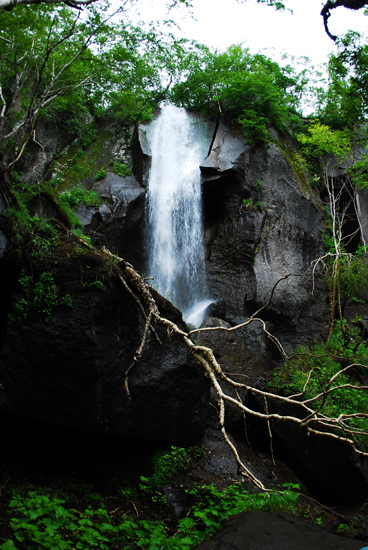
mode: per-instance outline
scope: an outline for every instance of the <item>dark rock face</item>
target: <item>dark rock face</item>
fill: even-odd
[[[26,322],[22,324],[8,323],[0,358],[0,405],[2,409],[85,430],[113,435],[122,435],[175,442],[198,442],[203,434],[209,396],[208,382],[191,359],[184,344],[175,336],[169,338],[164,329],[157,328],[163,343],[161,347],[150,334],[142,357],[129,373],[130,402],[124,389],[124,373],[132,363],[140,341],[144,322],[135,302],[118,283],[111,282],[103,291],[90,291],[76,295],[73,310],[66,310],[59,307],[55,310],[49,323]],[[163,314],[174,315],[171,311],[166,312],[164,300],[160,305]],[[181,321],[176,315],[176,320],[180,325]]]
[[[133,238],[133,234],[139,234],[137,227],[142,220],[145,202],[145,191],[133,175],[122,177],[110,171],[103,180],[94,186],[94,190],[101,196],[104,201],[98,209],[80,206],[76,213],[87,232],[96,230],[104,235],[107,243],[107,248],[131,262],[132,258],[140,252],[137,240]]]
[[[220,330],[198,333],[194,338],[201,345],[212,349],[218,362],[225,372],[236,376],[232,378],[238,382],[251,385],[264,370],[272,367],[272,353],[273,349],[259,322],[255,322],[232,333]],[[237,429],[239,421],[243,418],[240,410],[230,403],[226,403],[226,425],[228,429]],[[201,327],[218,327],[231,328],[230,324],[221,319],[212,317],[204,320]],[[222,381],[222,386],[231,397],[237,400],[236,391],[227,383]],[[213,404],[216,408],[217,400],[217,394],[213,388],[211,394]],[[239,389],[238,393],[243,401],[247,392],[243,389]],[[248,320],[244,318],[237,318],[236,323],[240,324]]]
[[[275,133],[271,145],[254,148],[247,146],[238,138],[233,138],[229,130],[220,123],[210,156],[200,165],[204,181],[204,203],[206,230],[206,262],[210,295],[215,299],[225,299],[227,318],[250,315],[269,300],[273,286],[280,278],[289,275],[288,279],[278,284],[270,307],[261,315],[273,322],[275,334],[282,339],[288,350],[299,343],[322,338],[327,329],[325,318],[325,296],[322,288],[312,299],[310,278],[303,276],[314,259],[318,258],[321,252],[321,221],[320,206],[310,187],[308,179],[301,166],[296,152],[290,144]]]
[[[260,323],[254,322],[233,332],[222,331],[221,330],[198,333],[195,337],[199,344],[212,348],[216,358],[222,365],[224,372],[230,372],[236,374],[242,374],[245,376],[244,381],[247,384],[253,384],[258,376],[264,371],[267,366],[272,367],[272,348],[269,340],[263,331]],[[200,328],[209,327],[218,327],[231,328],[231,325],[222,319],[212,317],[205,319]],[[246,322],[248,318],[236,318],[239,324]]]
[[[224,300],[217,300],[217,301],[210,304],[205,310],[204,315],[205,319],[208,317],[217,317],[221,319],[227,318],[226,317],[226,304]]]
[[[201,550],[257,550],[359,550],[364,543],[356,540],[346,539],[340,536],[326,532],[322,528],[311,524],[300,518],[287,513],[279,512],[271,514],[259,511],[252,511],[239,514],[228,519],[225,523],[224,527],[209,539],[194,548]]]
[[[62,150],[70,144],[71,137],[62,125],[55,120],[49,121],[42,117],[37,120],[35,134],[37,143],[31,140],[27,145],[26,152],[21,158],[16,170],[22,172],[22,180],[28,183],[33,183],[41,180],[44,176],[53,159],[55,154],[59,154]]]

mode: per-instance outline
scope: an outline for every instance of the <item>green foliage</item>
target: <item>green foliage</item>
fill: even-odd
[[[289,66],[282,68],[275,62],[263,55],[251,55],[248,49],[244,49],[240,46],[232,46],[224,53],[212,52],[204,47],[198,47],[197,51],[188,56],[186,71],[187,77],[173,87],[170,97],[173,102],[191,109],[200,110],[203,114],[209,113],[213,116],[218,116],[225,111],[242,129],[248,143],[269,142],[268,126],[271,125],[282,130],[299,120],[295,113],[299,107],[299,98],[305,82],[305,73],[298,74]]]
[[[342,160],[348,155],[351,149],[351,137],[348,130],[334,130],[327,126],[315,120],[308,128],[308,134],[299,134],[298,138],[303,147],[303,151],[308,158],[316,159],[320,159],[325,155],[332,155]]]
[[[50,181],[50,184],[52,188],[56,188],[60,186],[63,182],[62,177],[60,173],[55,173]]]
[[[45,492],[30,491],[26,497],[15,491],[10,506],[12,513],[11,526],[14,531],[14,539],[30,550],[51,550],[55,549],[62,550],[68,550],[76,547],[81,550],[89,550],[94,547],[104,550],[109,549],[108,543],[112,534],[117,535],[120,527],[114,527],[108,514],[104,508],[92,509],[88,507],[81,513],[74,509],[65,508],[65,500],[53,496]],[[0,549],[12,548],[9,541],[7,541],[8,546],[1,545]]]
[[[84,150],[91,145],[91,143],[95,142],[97,138],[97,129],[91,126],[87,126],[83,128],[83,134],[79,141],[82,150]]]
[[[337,533],[350,538],[357,538],[362,540],[366,540],[366,535],[368,524],[368,501],[366,501],[360,509],[358,513],[351,517],[350,521],[343,523],[339,524],[337,528]]]
[[[198,486],[188,492],[195,501],[191,512],[191,516],[178,520],[175,537],[170,536],[164,523],[155,521],[133,520],[128,517],[122,517],[119,524],[114,524],[99,497],[92,506],[76,510],[70,507],[65,499],[56,497],[48,490],[34,490],[25,495],[13,490],[13,496],[10,503],[11,525],[16,543],[29,550],[70,550],[74,548],[85,550],[93,548],[106,550],[116,543],[128,550],[138,547],[144,550],[189,550],[203,540],[209,538],[220,526],[222,520],[235,513],[246,510],[277,510],[294,511],[298,494],[296,485],[285,486],[283,491],[274,491],[264,494],[250,494],[239,484],[220,491],[213,486]],[[13,540],[9,539],[0,546],[0,550],[13,550],[17,548]]]
[[[113,165],[113,171],[117,174],[122,177],[130,176],[132,172],[132,170],[125,164],[117,162],[114,162]]]
[[[92,245],[92,241],[90,236],[89,235],[85,235],[82,228],[77,228],[72,230],[72,233],[82,239],[89,245],[91,246]]]
[[[340,259],[338,275],[341,297],[346,298],[347,297],[351,299],[360,300],[365,296],[366,287],[368,278],[368,259],[357,255],[353,256],[349,255],[345,255]]]
[[[104,287],[103,283],[100,281],[96,281],[88,284],[85,284],[84,287],[88,287],[89,289],[98,290],[102,290]]]
[[[21,179],[18,173],[14,170],[12,174],[12,183],[14,183],[16,185],[21,183]]]
[[[296,351],[292,359],[286,361],[282,367],[274,371],[273,380],[268,384],[284,396],[302,393],[304,388],[303,398],[310,399],[323,392],[332,376],[336,375],[342,368],[340,363],[335,360],[338,357],[347,359],[351,364],[356,363],[364,365],[368,365],[368,349],[361,337],[361,330],[344,322],[345,331],[348,335],[348,340],[342,331],[340,321],[337,321],[331,338],[326,344],[318,343],[308,346],[303,346]],[[327,416],[337,417],[341,414],[353,414],[357,412],[368,414],[368,398],[367,393],[349,386],[331,391],[323,401],[322,397],[314,402],[314,408],[323,404],[321,412]],[[361,385],[353,378],[353,372],[347,371],[338,375],[333,384],[333,388],[341,385],[350,384],[357,386]],[[368,430],[368,419],[360,418],[352,418],[345,421],[348,426]],[[360,437],[360,442],[364,449],[368,447],[367,443]]]
[[[324,87],[319,90],[319,104],[318,113],[323,122],[333,127],[342,129],[346,127],[352,130],[357,129],[357,126],[366,120],[368,113],[367,89],[368,85],[368,46],[363,43],[358,33],[350,31],[338,43],[338,48],[336,53],[331,54],[328,67],[328,87]]]
[[[122,500],[127,501],[132,501],[136,500],[136,502],[139,498],[138,490],[127,483],[126,483],[119,487],[119,495]]]
[[[230,516],[244,511],[254,510],[273,511],[277,510],[294,511],[295,505],[299,495],[296,490],[300,489],[298,485],[288,484],[284,487],[284,491],[276,491],[265,493],[251,494],[243,489],[242,484],[227,487],[225,490],[220,491],[213,486],[207,486],[197,487],[188,492],[195,497],[196,504],[193,508],[193,516],[199,518],[205,526],[208,533],[212,533],[219,529],[222,520]]]
[[[52,311],[59,305],[71,308],[73,307],[73,298],[67,294],[58,299],[57,290],[52,274],[47,272],[43,272],[35,284],[33,275],[27,275],[25,270],[23,270],[19,279],[19,282],[26,296],[17,302],[14,306],[12,314],[9,314],[9,319],[14,322],[23,322],[28,319],[31,314],[38,319],[47,323],[51,320]]]
[[[187,469],[190,460],[187,449],[173,446],[167,451],[159,451],[152,457],[153,475],[149,477],[141,476],[140,490],[144,493],[152,496],[152,498],[165,503],[165,499],[158,490],[174,476],[181,471]]]
[[[243,199],[243,206],[250,209],[253,209],[254,205],[253,204],[253,199],[251,198],[247,198],[249,199]]]
[[[257,180],[255,184],[254,185],[254,189],[256,189],[256,190],[261,192],[262,193],[264,192],[263,188],[263,184],[261,180]]]
[[[95,174],[94,179],[94,181],[99,181],[107,176],[107,171],[103,169],[101,169]]]
[[[101,204],[102,200],[98,193],[92,190],[88,190],[78,185],[71,189],[62,193],[59,198],[62,203],[66,203],[70,208],[75,209],[82,203],[89,207],[96,207]],[[102,179],[106,174],[106,172],[102,170],[97,174],[105,173],[98,179]]]

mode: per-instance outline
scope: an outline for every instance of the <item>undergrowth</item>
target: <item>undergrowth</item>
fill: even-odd
[[[187,492],[195,501],[190,515],[177,521],[176,531],[173,537],[164,521],[150,521],[143,519],[123,517],[117,522],[107,510],[101,495],[93,493],[93,502],[81,507],[82,500],[78,502],[78,508],[72,506],[70,497],[54,493],[48,488],[34,488],[24,493],[13,489],[9,506],[11,528],[15,534],[0,546],[0,550],[70,550],[74,549],[83,550],[97,549],[106,550],[114,543],[118,543],[127,550],[139,547],[148,550],[162,549],[175,550],[188,550],[209,537],[218,530],[223,520],[233,514],[246,510],[277,510],[294,511],[298,495],[294,490],[297,486],[287,486],[280,492],[249,494],[239,483],[220,491],[213,486],[197,486]]]

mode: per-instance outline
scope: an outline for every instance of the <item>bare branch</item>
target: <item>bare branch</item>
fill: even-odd
[[[248,414],[264,420],[267,424],[272,443],[271,421],[292,422],[307,430],[307,432],[338,440],[350,445],[354,451],[363,456],[368,456],[368,453],[359,449],[356,439],[358,435],[368,437],[368,432],[362,429],[349,427],[348,422],[353,418],[368,418],[366,413],[340,414],[336,419],[325,415],[321,411],[327,395],[341,388],[350,387],[359,390],[368,389],[366,386],[356,386],[352,384],[342,384],[338,386],[331,387],[339,375],[358,365],[354,363],[342,369],[329,379],[323,392],[314,398],[301,401],[295,400],[305,393],[310,377],[310,373],[301,393],[287,397],[271,393],[233,380],[223,372],[211,349],[204,346],[197,345],[189,338],[194,333],[204,331],[201,329],[185,333],[176,324],[160,315],[155,302],[144,280],[134,269],[131,265],[104,249],[105,253],[116,258],[120,263],[121,268],[148,309],[148,313],[140,345],[136,353],[132,364],[125,373],[125,388],[128,393],[128,374],[143,352],[151,320],[165,327],[169,335],[174,334],[180,337],[197,363],[203,368],[211,383],[216,393],[218,402],[218,417],[221,433],[232,451],[242,474],[252,481],[260,490],[267,491],[267,489],[246,466],[241,460],[237,450],[227,434],[225,426],[225,402],[230,403],[239,409],[244,415]],[[239,396],[238,389],[244,389],[252,392],[262,397],[265,403],[265,413],[254,410],[243,403]],[[297,406],[299,414],[286,414],[270,413],[268,401],[289,404],[294,411]],[[253,322],[261,322],[264,331],[268,334],[263,321],[258,318],[252,318],[242,324],[226,330],[230,332],[236,330]],[[236,398],[229,395],[222,387],[221,379],[235,389]],[[323,401],[316,410],[311,405],[319,399]],[[127,287],[125,280],[123,285]],[[134,292],[129,288],[130,293]],[[216,329],[221,327],[212,327]]]

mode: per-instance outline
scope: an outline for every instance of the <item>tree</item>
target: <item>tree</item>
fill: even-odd
[[[302,388],[297,394],[285,396],[251,386],[243,382],[234,381],[229,374],[224,373],[213,352],[210,348],[196,344],[193,337],[201,332],[220,331],[233,332],[253,323],[259,323],[267,336],[273,341],[285,358],[289,359],[281,344],[267,329],[261,313],[270,304],[274,292],[278,284],[289,277],[289,275],[279,280],[273,288],[270,298],[267,303],[242,324],[231,328],[217,327],[196,329],[186,332],[179,328],[176,324],[160,315],[157,305],[143,278],[135,271],[133,267],[122,259],[114,256],[118,260],[121,271],[120,280],[125,289],[136,301],[145,320],[145,325],[139,347],[134,355],[133,362],[125,373],[125,390],[129,398],[129,374],[144,352],[149,332],[158,340],[153,324],[163,325],[170,334],[176,334],[182,339],[194,359],[204,371],[205,375],[209,378],[218,400],[218,417],[221,433],[234,454],[241,474],[249,479],[261,490],[267,490],[263,483],[253,474],[240,458],[237,449],[228,436],[225,424],[226,416],[226,404],[230,403],[241,410],[244,416],[250,415],[266,421],[270,436],[271,455],[273,460],[271,421],[295,423],[306,430],[309,435],[313,434],[338,440],[350,445],[357,454],[368,456],[366,444],[363,440],[368,436],[367,425],[368,414],[364,412],[340,412],[335,416],[327,414],[324,408],[329,399],[340,391],[347,389],[362,392],[368,387],[357,385],[344,377],[354,367],[368,368],[368,366],[351,362],[346,367],[340,368],[329,377],[321,389],[312,393],[312,397],[308,393],[313,367]],[[241,389],[253,392],[264,401],[264,412],[254,410],[244,403],[238,394]],[[289,405],[291,413],[286,415],[268,412],[268,401]],[[226,383],[235,390],[236,398],[232,397],[225,388]],[[313,353],[303,352],[294,356],[311,356],[313,361]],[[106,253],[112,255],[106,249]]]
[[[327,0],[323,6],[321,13],[323,20],[325,30],[327,34],[333,41],[337,41],[337,36],[332,35],[329,30],[328,21],[331,15],[331,10],[335,9],[339,7],[344,7],[348,9],[355,10],[359,10],[367,6],[368,6],[368,0]],[[265,3],[270,6],[274,7],[279,10],[284,10],[285,6],[284,2],[280,2],[276,0],[256,0],[260,3]],[[287,3],[287,0],[284,1]]]
[[[231,46],[225,53],[211,52],[207,47],[202,47],[189,56],[185,73],[186,78],[173,87],[170,97],[173,102],[190,109],[195,109],[219,118],[224,112],[243,129],[246,140],[250,143],[269,141],[267,126],[272,125],[277,128],[284,129],[297,119],[296,115],[300,104],[300,94],[306,82],[304,71],[297,75],[290,66],[282,68],[275,62],[261,54],[251,55],[248,49],[244,49],[240,46]]]
[[[4,201],[9,201],[11,172],[30,141],[43,148],[37,139],[37,119],[40,115],[62,119],[69,123],[83,124],[83,116],[97,115],[102,116],[110,111],[115,116],[134,122],[147,119],[155,106],[166,94],[160,73],[166,67],[171,80],[177,78],[175,74],[175,61],[181,54],[185,42],[150,26],[146,29],[126,24],[119,15],[123,13],[126,2],[113,12],[108,3],[90,6],[83,18],[80,13],[62,5],[56,7],[43,4],[39,6],[20,6],[15,10],[1,13],[3,24],[0,34],[0,139],[2,174],[9,172],[8,176],[1,175],[0,189]]]

